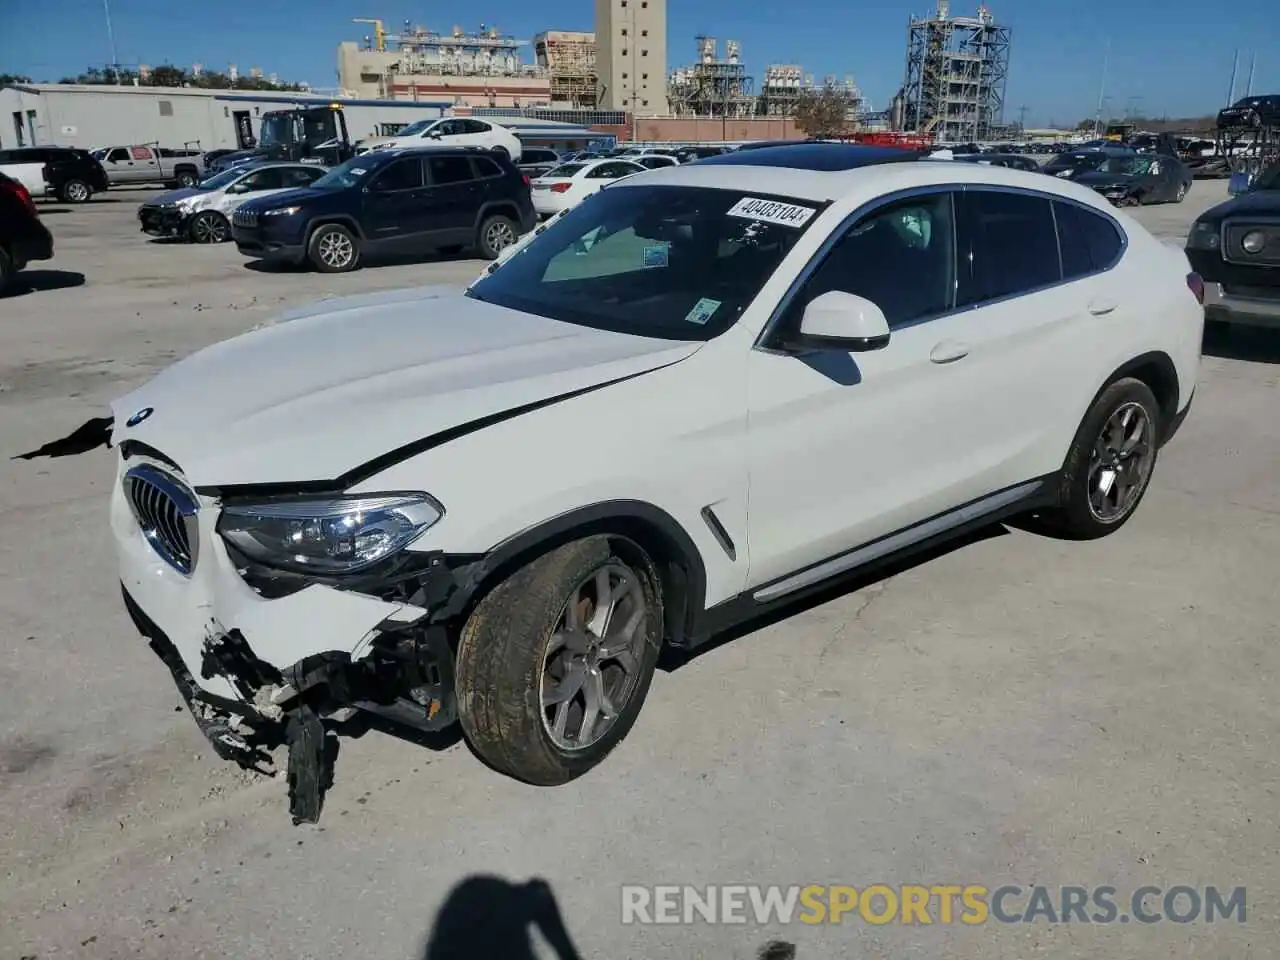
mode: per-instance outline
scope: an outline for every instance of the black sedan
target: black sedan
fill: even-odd
[[[1142,154],[1126,157],[1110,157],[1092,171],[1075,175],[1073,179],[1082,185],[1090,187],[1117,205],[1134,205],[1167,202],[1182,202],[1192,183],[1192,175],[1188,168],[1175,157],[1156,154]]]
[[[1137,152],[1125,146],[1112,146],[1098,147],[1084,146],[1060,153],[1042,167],[1042,173],[1065,178],[1074,178],[1080,174],[1095,170],[1110,158],[1125,158],[1134,156]]]

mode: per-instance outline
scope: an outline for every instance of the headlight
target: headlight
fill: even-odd
[[[436,523],[445,514],[442,505],[424,493],[334,497],[326,499],[290,499],[224,507],[218,523],[218,531],[225,541],[248,558],[263,565],[302,573],[341,574],[362,570],[398,552]]]
[[[270,209],[263,212],[262,216],[289,216],[297,214],[302,210],[302,206],[289,206],[289,207]]]
[[[1058,171],[1055,175],[1056,177],[1067,178],[1071,176],[1073,172],[1072,168],[1068,168]]]
[[[1188,249],[1211,250],[1218,249],[1220,242],[1219,232],[1215,224],[1211,222],[1197,222],[1193,226],[1188,236],[1187,245]]]

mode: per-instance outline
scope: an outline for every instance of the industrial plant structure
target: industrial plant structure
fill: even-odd
[[[593,110],[598,104],[599,85],[596,64],[596,37],[594,33],[567,31],[547,31],[534,36],[535,63],[549,77],[551,106]]]
[[[599,87],[599,105],[602,109],[628,111],[635,117],[653,117],[667,115],[666,0],[595,0],[596,58]]]
[[[869,103],[857,86],[852,76],[847,75],[840,81],[833,75],[825,76],[821,84],[816,84],[813,75],[804,73],[802,66],[791,64],[786,65],[776,64],[767,67],[757,100],[756,113],[761,116],[772,117],[793,117],[803,94],[829,89],[841,92],[848,101],[852,120],[862,121],[871,109]]]
[[[906,71],[903,89],[895,106],[899,129],[915,133],[933,135],[938,142],[953,143],[985,140],[997,136],[1003,123],[1003,110],[1009,63],[1011,29],[996,23],[986,5],[979,6],[977,17],[951,17],[948,0],[938,0],[934,17],[909,19]]]
[[[719,59],[717,38],[698,35],[697,40],[698,59],[694,64],[674,70],[669,78],[668,95],[672,117],[714,117],[743,118],[755,115],[757,102],[752,89],[753,81],[741,60],[740,44],[734,40],[727,40],[724,59]]]
[[[443,100],[459,105],[480,106],[519,106],[532,103],[545,104],[550,98],[550,82],[545,68],[520,62],[520,48],[528,43],[499,33],[498,28],[481,24],[478,32],[470,33],[455,25],[449,33],[438,33],[405,21],[401,34],[389,35],[380,20],[359,19],[355,22],[373,23],[375,33],[362,44],[343,42],[338,51],[339,83],[347,96],[399,99]]]

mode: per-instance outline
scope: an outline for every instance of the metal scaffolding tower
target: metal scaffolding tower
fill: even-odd
[[[726,60],[719,60],[716,37],[698,36],[697,40],[698,48],[698,61],[690,66],[676,69],[669,78],[668,97],[673,116],[742,118],[751,116],[755,112],[756,100],[752,93],[753,78],[746,73],[745,65],[740,62],[740,44],[733,40],[726,41]]]
[[[979,5],[977,17],[951,17],[948,0],[938,0],[935,17],[909,19],[906,68],[901,109],[902,130],[932,135],[939,144],[990,140],[1003,125],[1003,111],[1009,63],[1011,29],[996,23],[986,5]]]

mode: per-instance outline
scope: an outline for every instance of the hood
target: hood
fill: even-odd
[[[381,136],[377,137],[373,137],[361,140],[359,146],[363,149],[373,149],[398,140],[397,136]]]
[[[206,195],[209,191],[195,187],[181,188],[164,192],[145,202],[143,206],[156,206],[170,204],[191,198]]]
[[[1078,173],[1073,179],[1080,184],[1098,190],[1120,187],[1126,187],[1135,185],[1142,179],[1142,175],[1130,174],[1108,173],[1093,171]]]
[[[1248,214],[1280,216],[1280,190],[1251,190],[1228,200],[1206,212],[1202,217],[1221,217]]]
[[[376,294],[321,303],[189,356],[114,403],[113,444],[136,439],[176,462],[195,487],[335,481],[378,458],[467,425],[665,366],[691,356],[702,344],[642,337],[577,326],[465,298],[454,288],[435,287]]]

